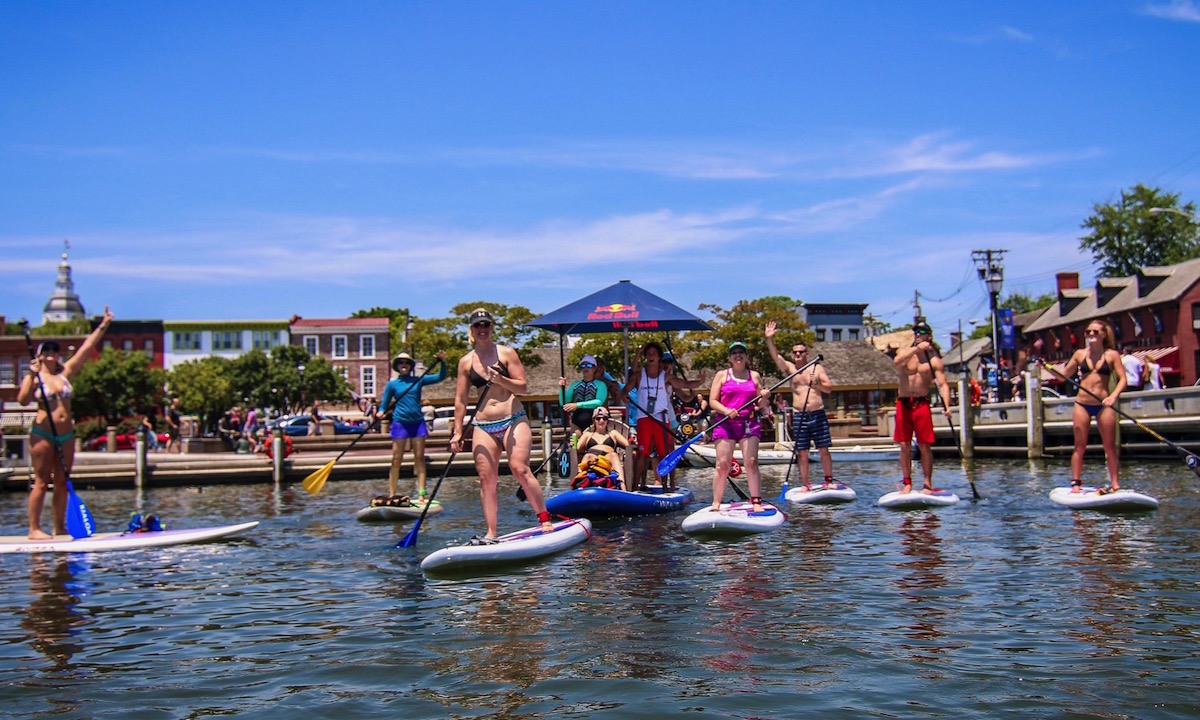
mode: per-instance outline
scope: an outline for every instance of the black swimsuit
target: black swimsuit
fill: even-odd
[[[476,372],[472,362],[469,373],[469,382],[475,387],[480,388],[487,384],[487,379]],[[508,372],[507,367],[504,363],[498,362],[500,375],[507,378],[511,377]]]

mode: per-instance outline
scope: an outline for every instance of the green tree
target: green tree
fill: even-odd
[[[168,385],[171,395],[179,398],[182,412],[199,416],[202,426],[211,431],[215,431],[217,420],[238,401],[228,370],[230,359],[213,356],[209,356],[177,365],[169,372]]]
[[[438,352],[443,351],[447,352],[447,362],[451,372],[458,360],[470,350],[467,333],[460,317],[448,317],[446,318],[416,318],[412,320],[413,327],[408,336],[408,343],[405,347],[396,349],[395,353],[403,350],[428,365],[434,361]]]
[[[281,397],[284,407],[298,409],[314,400],[329,402],[344,402],[350,400],[349,387],[344,377],[324,358],[311,356],[303,347],[296,345],[279,345],[271,348],[269,371],[266,379],[274,393],[264,385],[259,391],[265,394]],[[302,379],[298,368],[302,364],[305,369]],[[277,408],[279,403],[272,402]]]
[[[450,309],[452,314],[466,339],[466,318],[475,308],[484,308],[492,315],[495,323],[493,333],[495,342],[513,347],[517,352],[523,364],[531,368],[541,364],[542,360],[533,351],[557,340],[553,334],[544,330],[526,327],[526,324],[541,316],[522,306],[510,306],[498,303],[478,302],[459,303]]]
[[[350,318],[376,318],[385,317],[389,319],[389,337],[391,351],[393,355],[408,347],[404,341],[406,328],[410,320],[416,322],[417,318],[411,316],[408,308],[389,308],[377,306],[369,309],[359,310],[351,314]]]
[[[84,318],[78,318],[71,320],[46,322],[39,326],[31,328],[30,332],[31,336],[57,336],[88,335],[92,330],[92,322]]]
[[[154,412],[161,403],[166,373],[162,369],[150,367],[148,358],[142,351],[126,352],[105,347],[98,359],[82,365],[73,382],[74,393],[73,410],[81,417],[102,416],[108,424],[116,424],[121,418]]]
[[[1122,193],[1119,201],[1095,205],[1093,214],[1080,226],[1091,231],[1080,240],[1080,248],[1090,251],[1102,277],[1124,277],[1136,274],[1141,267],[1169,265],[1200,256],[1200,239],[1197,234],[1198,226],[1195,220],[1196,206],[1192,203],[1179,207],[1179,194],[1164,193],[1160,188],[1150,188],[1140,184]],[[1183,212],[1150,213],[1150,208],[1166,208]]]
[[[794,310],[801,302],[785,296],[769,296],[753,300],[742,300],[729,309],[709,304],[702,304],[699,309],[709,311],[714,317],[714,333],[692,332],[684,334],[677,349],[693,353],[693,367],[716,369],[727,367],[729,345],[736,341],[744,342],[749,350],[753,367],[766,375],[777,372],[766,345],[764,333],[766,322],[773,321],[777,322],[776,346],[782,348],[789,348],[798,342],[813,343],[815,336]]]

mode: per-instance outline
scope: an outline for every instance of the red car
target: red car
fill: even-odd
[[[122,433],[116,435],[116,450],[131,450],[135,449],[136,438],[135,434],[129,433]],[[107,451],[107,435],[100,435],[86,442],[86,449],[94,451]],[[167,433],[158,433],[156,436],[160,447],[165,447],[169,439]]]

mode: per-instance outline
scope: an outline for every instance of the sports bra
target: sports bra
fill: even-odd
[[[479,374],[475,371],[473,361],[469,373],[469,380],[472,385],[477,388],[481,388],[487,384],[487,379]],[[506,378],[510,377],[506,364],[498,361],[499,370],[499,374]]]

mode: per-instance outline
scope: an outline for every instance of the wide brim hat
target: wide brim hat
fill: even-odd
[[[402,362],[407,362],[415,367],[415,361],[407,352],[401,352],[394,357],[392,361],[392,366],[393,370],[399,371],[399,364]]]

